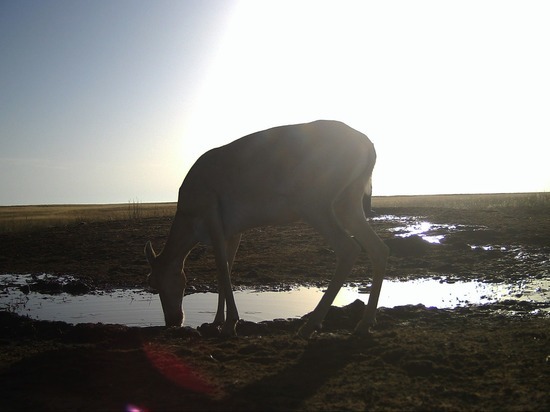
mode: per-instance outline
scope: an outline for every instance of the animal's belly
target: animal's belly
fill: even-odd
[[[259,201],[258,200],[238,203],[230,203],[223,205],[224,226],[226,235],[231,236],[251,228],[272,225],[276,225],[288,223],[298,220],[300,217],[297,206],[295,202],[291,202],[286,198],[281,196]]]

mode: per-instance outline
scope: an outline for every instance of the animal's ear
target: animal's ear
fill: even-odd
[[[144,250],[146,258],[150,265],[152,265],[156,258],[156,255],[153,249],[152,245],[150,241],[148,241],[145,246],[145,248]]]

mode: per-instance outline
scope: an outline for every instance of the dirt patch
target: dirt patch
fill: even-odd
[[[206,326],[198,329],[132,328],[116,325],[86,324],[72,326],[64,323],[36,321],[0,311],[0,342],[1,410],[129,410],[134,407],[144,410],[534,410],[550,410],[550,319],[526,303],[506,302],[493,305],[445,310],[413,306],[379,310],[378,325],[369,338],[358,338],[350,334],[364,307],[358,300],[345,308],[331,308],[321,332],[306,342],[294,336],[303,320],[278,320],[258,323],[242,322],[238,325],[239,338],[221,339]],[[436,277],[490,281],[520,281],[528,275],[547,279],[550,238],[550,219],[547,214],[518,209],[494,210],[457,210],[437,208],[395,208],[377,211],[382,215],[399,216],[404,220],[372,220],[373,227],[392,248],[388,274],[389,278]],[[148,269],[142,253],[145,242],[151,238],[156,249],[162,248],[172,219],[152,218],[140,220],[91,223],[38,230],[28,233],[0,234],[0,273],[45,273],[71,275],[90,288],[143,286]],[[234,287],[278,287],[297,284],[326,285],[334,266],[334,254],[317,234],[301,223],[288,226],[252,230],[245,234],[235,265]],[[215,277],[213,257],[208,247],[200,246],[189,255],[186,268],[191,290],[213,290]],[[439,243],[424,242],[421,234],[402,238],[395,229],[412,217],[417,220],[458,226],[447,230]],[[349,280],[362,283],[368,282],[369,261],[362,255]]]

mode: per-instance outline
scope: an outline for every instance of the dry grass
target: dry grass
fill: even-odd
[[[494,194],[470,194],[436,195],[398,196],[376,197],[373,198],[373,208],[402,207],[428,207],[459,209],[492,209],[515,208],[531,209],[538,211],[550,211],[550,192],[539,192],[537,193],[516,193]]]
[[[125,204],[89,205],[48,205],[26,206],[14,206],[0,207],[0,232],[21,231],[31,230],[42,227],[67,225],[85,222],[117,220],[135,220],[150,217],[174,216],[176,208],[176,203],[149,203],[129,202]]]
[[[173,216],[176,209],[176,203],[151,203],[129,202],[125,204],[89,205],[49,205],[27,206],[12,206],[0,207],[0,233],[14,231],[26,231],[42,227],[68,225],[83,222],[118,220],[135,220],[150,217],[156,217]],[[541,212],[550,211],[550,193],[541,193],[484,194],[472,195],[432,195],[373,197],[373,208],[404,207],[428,207],[464,209],[519,208],[530,209]]]

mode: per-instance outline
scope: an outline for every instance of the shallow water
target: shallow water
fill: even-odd
[[[0,275],[0,310],[8,310],[37,319],[62,321],[70,323],[113,323],[134,326],[156,326],[164,324],[159,296],[143,290],[121,289],[109,291],[98,291],[80,294],[58,293],[61,289],[68,291],[75,279],[68,277],[58,278],[44,274],[39,276],[23,275]],[[385,279],[378,307],[392,307],[410,304],[419,304],[441,308],[496,303],[508,300],[538,303],[539,310],[550,314],[550,279],[548,275],[549,261],[547,250],[530,248],[520,245],[470,244],[471,251],[481,253],[498,253],[499,259],[506,258],[517,273],[516,279],[522,280],[497,283],[486,283],[478,281],[455,281],[447,278],[400,281]],[[235,291],[235,295],[241,319],[253,321],[299,317],[313,310],[324,292],[316,287],[301,287],[288,291],[272,292],[248,290]],[[373,220],[393,222],[396,226],[386,229],[397,237],[417,236],[433,244],[438,244],[449,234],[462,231],[484,231],[487,227],[452,224],[434,224],[419,216],[380,215],[372,218]],[[195,293],[184,298],[185,325],[194,327],[213,320],[217,303],[217,295],[212,293]],[[367,288],[352,285],[342,288],[333,305],[344,306],[358,299],[367,302],[369,296]],[[38,281],[52,286],[52,289],[37,289],[32,287]],[[74,284],[71,292],[75,293]],[[76,286],[78,292],[78,280]]]
[[[404,238],[415,235],[432,244],[438,244],[449,234],[454,232],[470,230],[476,231],[486,229],[485,227],[472,225],[450,224],[438,224],[430,222],[419,216],[407,216],[385,215],[380,215],[370,218],[375,221],[382,221],[396,223],[400,226],[393,227],[387,230],[396,236]]]
[[[159,296],[143,290],[125,289],[76,295],[66,293],[46,294],[31,291],[25,294],[20,287],[37,279],[27,275],[0,275],[0,309],[10,311],[36,319],[62,321],[69,323],[113,323],[131,326],[164,326]],[[456,282],[444,279],[420,279],[406,281],[386,280],[383,285],[378,307],[392,307],[410,304],[422,304],[429,307],[448,308],[471,305],[480,305],[510,300],[542,303],[541,310],[550,314],[550,281],[546,279],[530,279],[513,283]],[[246,290],[234,292],[241,319],[257,322],[265,320],[300,317],[314,309],[323,293],[323,289],[312,287],[300,287],[289,291],[273,292]],[[184,325],[194,327],[213,321],[216,307],[217,295],[213,293],[196,293],[185,297],[183,304],[186,317]],[[334,301],[334,306],[344,306],[358,299],[368,302],[368,289],[356,286],[345,286]]]

